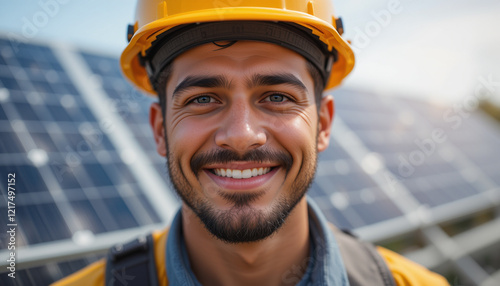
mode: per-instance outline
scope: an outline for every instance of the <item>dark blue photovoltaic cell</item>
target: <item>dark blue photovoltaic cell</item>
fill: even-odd
[[[18,181],[18,189],[20,187],[20,191],[24,193],[33,192],[47,192],[48,190],[44,182],[40,173],[37,168],[31,165],[19,165],[17,173]]]
[[[72,149],[75,150],[84,149],[86,152],[89,148],[89,144],[85,138],[81,135],[78,133],[70,133],[66,134],[65,138],[69,144],[68,146]]]
[[[35,144],[39,149],[43,149],[47,152],[58,152],[57,148],[50,136],[49,134],[45,133],[39,133],[31,132],[30,134]]]
[[[5,286],[30,286],[47,285],[71,274],[96,261],[102,258],[103,255],[96,256],[96,254],[79,259],[57,263],[49,263],[42,266],[25,269],[16,269],[16,278],[14,279],[7,276],[7,272],[0,273],[0,285]]]
[[[59,210],[53,202],[49,204],[27,205],[16,205],[16,219],[20,222],[22,222],[22,229],[25,235],[23,239],[30,244],[34,244],[72,237],[71,234],[65,223]]]
[[[92,205],[90,200],[77,200],[70,203],[78,218],[85,228],[91,231],[96,234],[102,233],[108,231],[105,225],[106,222],[101,219]]]
[[[3,225],[6,225],[7,221],[7,219],[6,217],[8,213],[8,209],[6,203],[6,199],[4,202],[2,198],[2,202],[0,204],[0,211],[3,215],[4,213],[5,218],[3,218],[0,221]],[[7,239],[4,239],[0,240],[0,250],[7,249],[9,241]],[[3,190],[2,189],[1,195],[4,196]],[[2,205],[5,204],[5,207]]]
[[[365,224],[368,225],[394,218],[402,215],[401,211],[395,206],[393,202],[388,199],[382,199],[378,198],[376,202],[372,203],[365,203],[358,205],[354,204],[352,207],[362,218]]]
[[[59,122],[62,121],[72,121],[72,119],[71,117],[66,111],[63,107],[59,106],[53,106],[47,105],[48,111],[49,109],[50,114],[54,120]]]
[[[87,173],[91,179],[95,186],[108,186],[113,184],[111,180],[104,169],[104,166],[103,166],[99,164],[84,164],[84,167]]]
[[[4,87],[8,89],[19,90],[20,88],[16,80],[12,78],[4,77],[0,77],[0,87]]]
[[[3,120],[7,120],[7,117],[3,108],[2,107],[1,105],[0,107],[0,121]]]
[[[40,93],[51,94],[52,94],[56,93],[54,89],[52,88],[51,84],[45,81],[38,81],[32,80],[34,81],[29,81],[19,80],[19,83],[23,86],[28,86],[30,83],[33,87],[33,91],[34,90]]]
[[[82,113],[85,119],[85,121],[89,121],[94,122],[96,121],[96,119],[92,112],[91,112],[89,108],[83,107],[80,110]]]
[[[7,178],[7,174],[12,173],[16,173],[16,188],[17,192],[21,193],[44,192],[48,191],[43,181],[41,176],[36,167],[29,165],[8,166],[0,165],[0,175]]]
[[[13,103],[14,106],[18,112],[18,113],[21,117],[21,119],[26,120],[38,121],[40,120],[35,111],[30,104],[26,103]]]
[[[10,132],[1,132],[0,130],[0,153],[10,154],[13,153],[23,153],[24,149],[21,143],[15,134],[16,133]]]
[[[8,185],[6,184],[0,184],[0,194],[2,195],[2,199],[0,199],[0,206],[7,206],[7,199],[5,198],[4,200],[4,195],[6,198],[8,190]],[[6,183],[8,179],[8,178],[13,176],[9,176],[10,173],[12,173],[12,168],[8,167],[0,166],[0,178],[5,179]],[[4,216],[3,220],[5,218]],[[7,213],[6,211],[5,214]]]
[[[133,184],[136,182],[135,181],[132,174],[126,165],[122,163],[118,163],[114,165],[112,169],[109,168],[108,171],[111,175],[112,180],[115,185],[129,184]]]
[[[137,199],[144,208],[146,210],[143,214],[147,214],[152,222],[160,222],[161,220],[157,213],[155,212],[150,202],[146,198],[142,192],[139,188],[136,188],[139,194],[137,198]],[[165,190],[166,193],[169,190]]]
[[[51,168],[53,173],[58,181],[60,185],[63,190],[76,188],[80,188],[81,187],[76,178],[74,173],[76,168],[71,167],[65,163],[54,161],[49,164]]]
[[[119,219],[116,220],[118,224],[120,229],[126,228],[130,228],[139,226],[139,223],[135,219],[130,211],[130,209],[126,206],[124,200],[118,197],[114,197],[116,198],[104,199],[104,203],[107,209],[112,213],[114,217]]]

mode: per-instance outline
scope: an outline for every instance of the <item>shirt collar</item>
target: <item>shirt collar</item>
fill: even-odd
[[[299,286],[312,285],[345,286],[349,285],[347,275],[343,264],[338,245],[332,232],[329,227],[328,222],[315,202],[308,197],[307,199],[308,205],[309,223],[311,238],[311,252],[305,264],[307,268],[306,272],[300,280],[296,278]],[[169,285],[178,285],[201,286],[191,269],[182,233],[182,215],[180,209],[176,215],[172,223],[168,236],[166,248],[166,268]],[[293,279],[293,276],[287,276],[288,272],[284,274],[283,279]],[[293,275],[293,269],[290,273],[289,275]]]

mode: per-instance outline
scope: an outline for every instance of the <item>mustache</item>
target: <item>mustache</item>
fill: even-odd
[[[202,169],[202,167],[209,164],[223,164],[237,161],[240,162],[254,162],[263,163],[270,162],[277,163],[285,168],[287,173],[289,171],[293,163],[293,157],[287,152],[264,149],[257,148],[249,151],[242,155],[228,149],[219,149],[194,155],[190,162],[190,166],[195,175]]]

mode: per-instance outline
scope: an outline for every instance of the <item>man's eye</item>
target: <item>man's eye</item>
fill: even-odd
[[[215,100],[210,96],[200,96],[190,101],[192,102],[200,104],[205,104],[213,102],[215,102]]]
[[[273,102],[283,102],[289,99],[285,96],[284,95],[275,93],[276,94],[272,94],[268,96],[268,101]]]

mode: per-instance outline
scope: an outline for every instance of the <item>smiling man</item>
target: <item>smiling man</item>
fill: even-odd
[[[114,247],[108,257],[61,281],[57,285],[447,285],[443,278],[387,250],[361,242],[328,223],[316,205],[305,195],[314,177],[318,153],[328,148],[335,103],[331,96],[323,96],[324,89],[337,86],[353,67],[355,59],[349,46],[341,37],[342,23],[335,18],[330,1],[281,0],[276,1],[240,0],[222,5],[208,1],[175,1],[143,0],[138,3],[137,22],[129,28],[129,44],[122,56],[121,63],[125,74],[137,87],[158,97],[159,101],[150,107],[150,120],[159,154],[167,159],[170,179],[183,204],[169,228],[132,242]]]
[[[294,52],[274,44],[252,41],[239,41],[221,49],[211,43],[191,49],[174,60],[166,85],[161,104],[154,104],[151,109],[151,122],[160,154],[167,157],[171,181],[184,203],[179,220],[179,231],[185,244],[193,273],[202,285],[282,285],[283,274],[293,265],[302,265],[310,250],[307,204],[304,195],[313,178],[316,161],[316,145],[322,150],[327,147],[333,105],[332,98],[326,98],[318,115],[314,91],[314,80],[308,71],[306,59]]]

